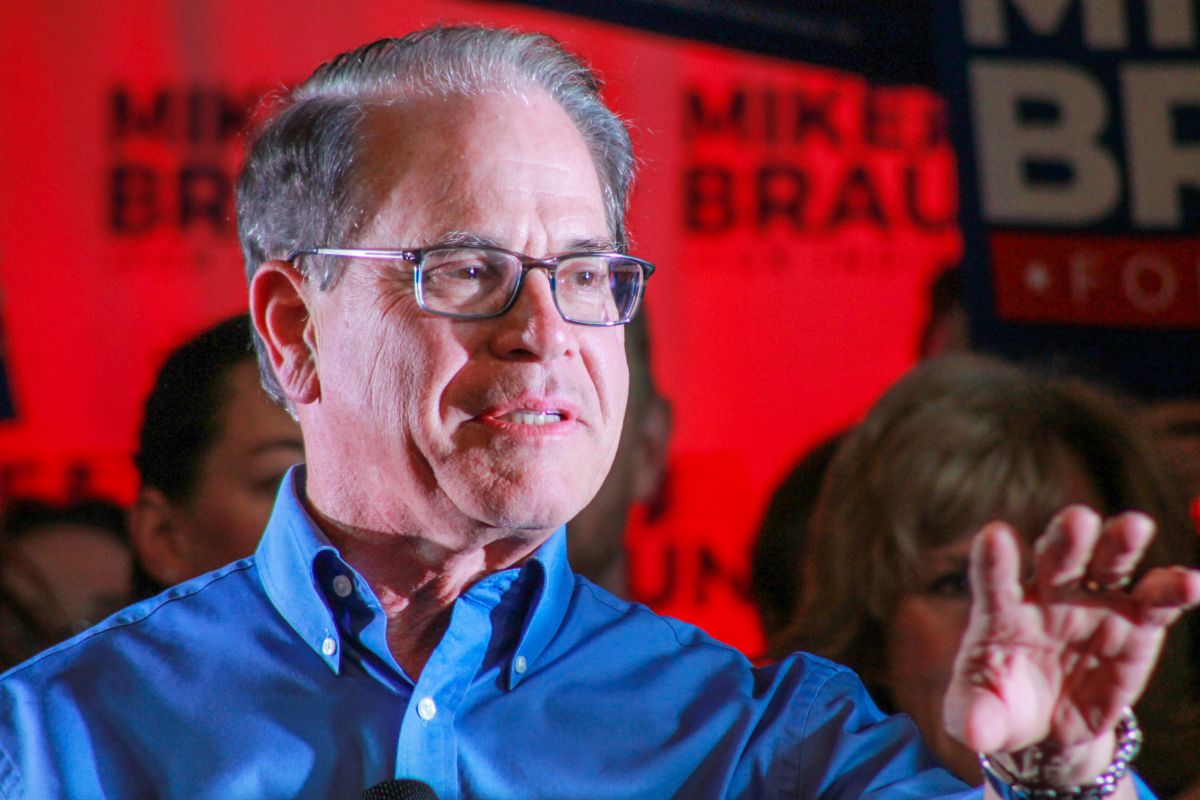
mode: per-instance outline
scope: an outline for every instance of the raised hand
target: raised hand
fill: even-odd
[[[1028,773],[1030,748],[1036,748],[1038,776],[1030,776],[1035,783],[1066,787],[1085,783],[1101,773],[1113,758],[1114,730],[1124,709],[1138,700],[1155,666],[1167,629],[1185,610],[1200,604],[1200,571],[1170,567],[1152,569],[1131,587],[1131,577],[1154,533],[1154,523],[1145,515],[1129,512],[1104,521],[1086,506],[1071,506],[1059,513],[1035,545],[1031,576],[1023,581],[1020,550],[1014,532],[1002,522],[986,525],[973,542],[970,573],[974,603],[946,696],[945,719],[949,732],[972,749],[998,756],[1005,770],[1022,778]]]

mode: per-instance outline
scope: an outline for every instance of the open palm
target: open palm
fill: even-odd
[[[972,611],[946,695],[945,716],[948,731],[974,751],[1016,754],[1035,745],[1066,757],[1072,783],[1091,777],[1103,770],[1113,755],[1113,731],[1124,709],[1138,700],[1155,666],[1168,627],[1187,609],[1200,603],[1200,572],[1177,567],[1152,569],[1128,591],[1123,590],[1153,536],[1154,524],[1144,515],[1130,512],[1104,521],[1088,508],[1073,505],[1056,516],[1035,546],[1031,576],[1023,581],[1020,552],[1013,531],[1001,522],[988,525],[976,536],[971,555]]]

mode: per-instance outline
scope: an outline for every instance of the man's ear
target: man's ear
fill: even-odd
[[[143,486],[128,514],[130,541],[136,558],[145,572],[162,586],[169,586],[191,577],[192,568],[186,554],[186,549],[174,507],[160,490]]]
[[[302,275],[290,262],[275,260],[262,263],[250,284],[250,311],[255,328],[266,346],[271,365],[285,394],[294,405],[310,404],[319,400],[320,390],[315,335]]]

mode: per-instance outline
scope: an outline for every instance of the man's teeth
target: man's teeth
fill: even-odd
[[[521,410],[508,413],[501,418],[508,422],[523,425],[544,425],[561,421],[562,415],[555,412],[541,412]]]

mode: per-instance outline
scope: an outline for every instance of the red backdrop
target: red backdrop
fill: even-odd
[[[164,354],[188,335],[245,307],[245,283],[233,233],[231,182],[254,97],[302,78],[318,63],[348,47],[435,21],[499,23],[550,32],[584,55],[606,79],[608,99],[632,125],[642,167],[630,218],[636,253],[660,264],[648,297],[656,375],[675,409],[670,502],[664,519],[631,531],[635,589],[659,610],[689,619],[750,652],[761,644],[747,595],[750,540],[771,487],[810,445],[852,421],[911,363],[928,280],[959,253],[953,158],[944,137],[940,101],[924,89],[874,87],[852,74],[749,55],[517,6],[483,3],[188,2],[87,3],[62,1],[0,5],[5,46],[0,53],[0,155],[0,326],[16,417],[0,424],[0,496],[92,492],[130,500],[136,483],[130,460],[144,395]]]

